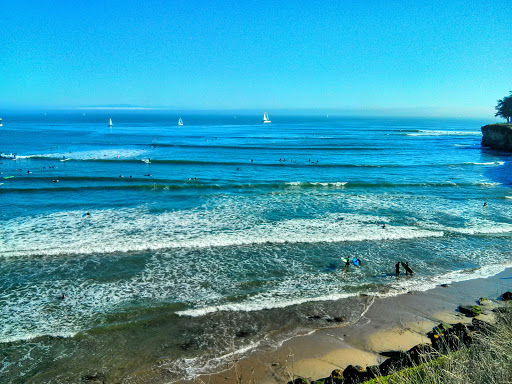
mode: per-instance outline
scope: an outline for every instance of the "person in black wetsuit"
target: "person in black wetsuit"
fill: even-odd
[[[397,262],[395,266],[396,272],[396,277],[399,277],[400,275],[400,262]]]
[[[406,275],[412,275],[414,273],[410,267],[409,266],[408,262],[406,262],[404,266],[404,267],[406,270]]]

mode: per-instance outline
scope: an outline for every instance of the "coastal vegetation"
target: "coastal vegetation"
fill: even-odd
[[[512,118],[512,91],[511,91],[509,96],[507,96],[502,99],[498,100],[498,104],[496,105],[495,110],[497,111],[495,115],[497,117],[501,117],[507,120],[507,123],[510,123]]]

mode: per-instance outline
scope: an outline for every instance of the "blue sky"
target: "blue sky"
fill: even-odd
[[[2,1],[2,19],[0,33],[0,109],[70,107],[109,105],[127,105],[184,109],[311,109],[353,111],[389,111],[393,113],[468,115],[491,116],[497,99],[507,95],[512,88],[512,34],[510,28],[512,0],[471,1],[439,0],[419,1],[248,1],[83,1]]]

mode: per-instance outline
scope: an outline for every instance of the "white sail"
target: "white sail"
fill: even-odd
[[[182,126],[183,124],[183,122],[180,116],[178,123],[179,126]]]
[[[1,117],[0,120],[0,127],[3,126],[2,119]]]
[[[111,127],[113,126],[111,117],[109,120],[109,122],[108,126]]]
[[[266,123],[270,123],[271,121],[269,120],[267,111],[266,110],[263,117],[263,121],[261,122]]]

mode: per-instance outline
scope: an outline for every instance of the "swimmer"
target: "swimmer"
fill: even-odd
[[[382,229],[385,229],[386,228],[386,224],[384,224],[386,223],[382,224]]]
[[[57,179],[52,180],[53,183],[57,183],[60,181]]]
[[[488,203],[487,205],[487,202],[484,202],[483,207],[487,207]]]

